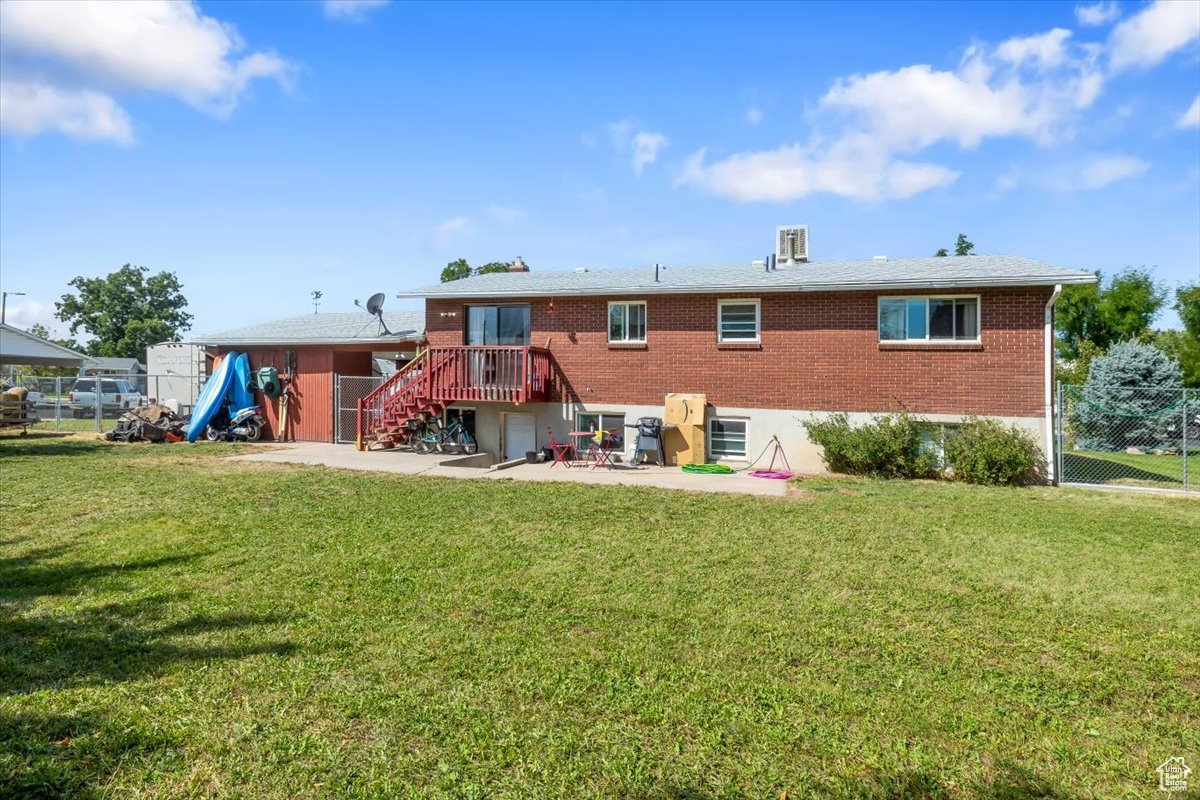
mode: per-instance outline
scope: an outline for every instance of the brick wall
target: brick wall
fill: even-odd
[[[529,298],[531,307],[532,345],[545,346],[548,339],[567,397],[591,403],[660,404],[666,392],[704,392],[713,406],[815,410],[888,411],[906,407],[912,412],[1028,416],[1043,415],[1043,313],[1051,288],[981,289],[981,343],[969,345],[881,345],[877,339],[877,297],[903,292],[843,292],[743,295],[653,295],[646,297],[556,297],[551,317],[548,298]],[[721,345],[716,343],[717,299],[760,297],[762,326],[761,346]],[[647,304],[647,344],[638,347],[608,345],[606,334],[608,300],[645,300]],[[427,335],[431,345],[463,345],[464,306],[477,301],[428,300]],[[442,317],[445,311],[458,311],[455,317]]]

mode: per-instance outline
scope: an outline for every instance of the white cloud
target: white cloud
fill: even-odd
[[[1037,68],[1045,69],[1061,65],[1067,58],[1066,42],[1071,36],[1071,31],[1063,28],[1055,28],[1046,33],[1024,37],[1014,37],[1002,43],[996,50],[997,57],[1013,65],[1020,66],[1028,62]]]
[[[502,222],[512,222],[524,218],[528,213],[522,208],[497,205],[493,204],[488,207],[489,214],[496,219]]]
[[[134,138],[129,117],[109,96],[88,90],[66,90],[33,82],[0,80],[0,131],[11,134],[32,135],[49,130],[60,132],[79,140],[110,140],[126,145],[131,144]]]
[[[753,125],[757,125],[763,120],[763,113],[758,107],[749,107],[745,113],[745,119],[748,124]]]
[[[1170,54],[1187,46],[1200,38],[1200,4],[1189,0],[1158,0],[1138,13],[1122,22],[1114,28],[1109,38],[1110,64],[1113,70],[1137,67],[1152,67],[1164,60]]]
[[[629,145],[634,123],[630,120],[626,119],[611,123],[606,126],[612,146],[617,150],[624,151]]]
[[[1195,128],[1200,127],[1200,95],[1197,95],[1188,109],[1178,119],[1176,125],[1179,129]]]
[[[1105,2],[1100,2],[1090,5],[1076,5],[1075,10],[1075,15],[1079,23],[1084,26],[1101,26],[1116,19],[1120,14],[1120,9],[1117,3],[1112,0]]]
[[[737,153],[709,163],[704,149],[690,157],[676,185],[693,185],[742,203],[757,200],[785,202],[819,191],[864,200],[898,199],[953,183],[960,173],[949,167],[911,157],[938,144],[949,143],[965,149],[975,148],[986,138],[1021,137],[1046,147],[1071,137],[1078,112],[1090,106],[1103,90],[1104,78],[1098,65],[1099,47],[1071,43],[1069,30],[1055,29],[1039,35],[1008,40],[997,47],[971,46],[956,70],[937,70],[926,64],[838,79],[818,102],[812,117],[814,128],[807,140],[764,151]]]
[[[362,22],[374,11],[388,4],[389,0],[324,0],[323,9],[326,16],[339,21]]]
[[[633,167],[635,174],[640,175],[646,165],[654,163],[657,159],[659,150],[668,145],[667,137],[661,133],[641,131],[635,134],[632,139],[633,155]]]
[[[52,129],[66,132],[95,130],[116,141],[129,141],[129,121],[113,95],[125,89],[169,94],[196,108],[221,117],[230,114],[252,81],[269,77],[286,86],[292,68],[282,57],[270,52],[245,52],[246,46],[235,27],[202,14],[193,3],[156,0],[125,2],[108,0],[41,2],[34,0],[6,0],[0,4],[0,43],[4,48],[9,107],[26,110],[19,120],[5,127],[20,128],[28,134]],[[92,122],[81,126],[80,116]]]
[[[702,187],[716,195],[740,202],[768,201],[773,202],[789,202],[820,191],[865,200],[906,198],[927,190],[955,182],[959,173],[937,164],[891,160],[867,140],[845,140],[825,151],[796,144],[774,150],[735,154],[724,160],[706,165],[704,148],[690,157],[675,184]]]
[[[434,227],[431,236],[433,244],[439,249],[445,248],[470,232],[471,223],[468,217],[459,216],[441,222]]]
[[[1020,183],[1019,179],[1011,171],[997,176],[993,184],[992,190],[986,195],[987,199],[997,199],[1004,196],[1018,187]]]
[[[645,166],[656,162],[660,150],[668,145],[669,141],[663,133],[637,130],[638,126],[633,120],[625,119],[605,125],[612,148],[620,154],[632,153],[631,163],[635,174],[640,176]],[[589,144],[589,139],[585,138],[585,145]]]
[[[1099,189],[1114,182],[1140,176],[1149,169],[1149,163],[1135,157],[1123,156],[1108,156],[1094,158],[1084,163],[1079,170],[1076,184],[1078,188],[1089,190]]]
[[[6,323],[20,329],[26,330],[34,324],[40,324],[51,331],[52,336],[60,335],[57,326],[62,324],[54,315],[55,309],[54,304],[46,304],[34,299],[25,299],[14,302],[10,299],[6,306],[5,313],[5,319]]]

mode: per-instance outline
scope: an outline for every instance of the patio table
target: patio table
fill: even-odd
[[[589,455],[595,459],[592,469],[603,466],[609,469],[613,467],[609,455],[611,451],[614,438],[609,431],[574,431],[567,434],[571,439],[576,460],[585,463]],[[601,434],[601,442],[597,443],[595,439],[597,432]]]

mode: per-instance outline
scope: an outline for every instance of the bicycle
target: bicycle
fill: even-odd
[[[410,434],[407,443],[415,452],[424,454],[435,451],[441,453],[452,452],[460,452],[467,455],[472,455],[478,452],[478,444],[459,418],[454,419],[448,426],[443,427],[436,418],[414,429]]]

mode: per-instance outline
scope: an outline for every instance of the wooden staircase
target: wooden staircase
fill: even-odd
[[[460,401],[521,403],[547,400],[551,379],[551,356],[547,349],[524,346],[465,346],[461,347],[429,347],[359,402],[356,445],[359,450],[392,448],[408,437],[411,422],[428,421],[440,414],[451,403]]]

